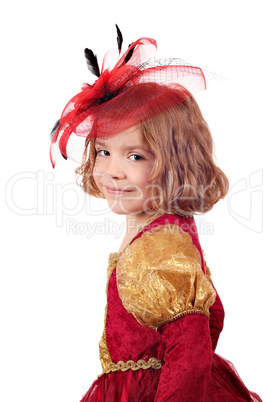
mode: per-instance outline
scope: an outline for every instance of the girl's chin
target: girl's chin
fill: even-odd
[[[135,209],[125,209],[116,207],[112,207],[110,204],[110,208],[112,212],[118,215],[123,215],[131,217],[136,221],[141,221],[141,222],[145,221],[154,215],[157,212],[147,211],[149,210]]]
[[[118,208],[114,207],[110,207],[111,211],[115,213],[115,214],[122,215],[139,215],[143,213],[144,212],[145,214],[145,211],[139,210],[133,210]]]
[[[119,215],[133,215],[145,213],[145,212],[142,208],[136,207],[132,207],[123,205],[119,205],[115,203],[109,203],[109,206],[112,212]]]

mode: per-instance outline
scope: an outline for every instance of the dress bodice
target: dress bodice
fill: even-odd
[[[230,402],[261,401],[260,397],[246,388],[231,363],[214,353],[223,324],[224,312],[220,299],[211,281],[210,272],[204,260],[193,218],[185,218],[170,213],[158,217],[143,228],[122,253],[112,253],[109,258],[107,285],[107,301],[103,334],[99,346],[103,373],[92,385],[80,402],[142,402],[185,401],[220,402],[224,400]]]
[[[139,323],[136,316],[127,311],[123,303],[124,297],[120,297],[118,290],[118,277],[117,268],[124,256],[124,252],[119,253],[111,253],[109,257],[109,263],[107,275],[107,302],[103,335],[99,344],[100,350],[100,358],[104,372],[109,372],[119,362],[137,361],[142,360],[145,362],[152,358],[160,362],[163,360],[164,348],[161,335],[162,330],[161,327],[157,330]],[[183,234],[187,231],[196,251],[199,256],[201,263],[202,271],[205,272],[206,268],[195,225],[193,218],[183,218],[179,216],[166,214],[153,221],[154,228],[168,228],[170,232],[170,225],[179,228],[183,227]],[[218,339],[223,326],[224,313],[222,304],[218,295],[216,294],[215,302],[210,308],[210,330],[213,350],[215,350]],[[133,240],[131,245],[138,244],[139,240],[135,243],[136,239],[145,239],[145,233],[149,234],[152,224],[148,224]],[[131,304],[134,304],[134,298],[132,293],[129,298]],[[201,283],[201,294],[204,294],[204,285]],[[150,251],[150,245],[147,240],[146,248]],[[138,249],[135,254],[140,255],[142,250]],[[210,273],[207,267],[207,273],[210,281]],[[134,291],[139,286],[134,284]],[[150,265],[155,265],[156,263],[150,261]],[[149,293],[148,287],[144,292]],[[154,244],[156,235],[154,231]],[[128,253],[127,259],[131,259]],[[161,255],[165,252],[162,249]],[[142,242],[141,247],[145,247]],[[197,294],[194,299],[197,300]],[[162,243],[161,237],[159,242]],[[148,258],[146,262],[148,266]],[[149,302],[145,299],[145,303]],[[166,240],[170,243],[169,239]]]

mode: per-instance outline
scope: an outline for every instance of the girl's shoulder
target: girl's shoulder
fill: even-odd
[[[116,267],[118,292],[124,306],[142,325],[156,329],[164,323],[189,313],[199,313],[209,316],[209,309],[215,300],[216,294],[211,282],[203,272],[200,252],[193,243],[191,234],[183,229],[180,225],[188,219],[169,214],[165,214],[150,223],[122,253]]]
[[[203,272],[205,272],[205,263],[201,246],[199,240],[199,238],[194,218],[191,216],[176,214],[171,212],[169,213],[159,214],[152,218],[147,221],[144,226],[139,232],[132,240],[130,244],[135,248],[134,244],[139,238],[143,238],[143,241],[139,242],[141,246],[146,243],[146,237],[149,236],[149,237],[154,236],[158,243],[164,242],[168,239],[170,241],[175,245],[178,244],[178,234],[181,234],[180,238],[184,237],[188,237],[188,241],[191,238],[193,244],[200,254],[201,259],[201,263]],[[157,234],[157,236],[153,235]]]
[[[197,233],[195,224],[193,216],[181,215],[177,214],[170,212],[171,213],[157,214],[153,217],[147,220],[143,228],[134,238],[131,243],[148,231],[154,233],[154,229],[159,226],[172,225],[181,227],[185,231],[191,234]]]

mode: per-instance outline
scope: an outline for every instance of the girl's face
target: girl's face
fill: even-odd
[[[146,143],[137,127],[133,127],[108,138],[97,138],[95,143],[96,159],[93,174],[94,179],[98,188],[107,201],[112,211],[118,214],[132,215],[143,213],[147,210],[150,205],[150,188],[148,183],[155,159],[154,155]]]

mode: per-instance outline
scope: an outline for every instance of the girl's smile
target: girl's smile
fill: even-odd
[[[133,214],[139,214],[146,211],[150,204],[150,189],[149,180],[155,158],[137,127],[133,127],[122,132],[105,139],[97,139],[95,144],[96,158],[93,174],[94,179],[98,188],[106,199],[110,207],[115,213],[128,215]]]
[[[128,190],[118,189],[114,188],[106,187],[107,192],[110,194],[123,194],[128,193],[132,190]]]

